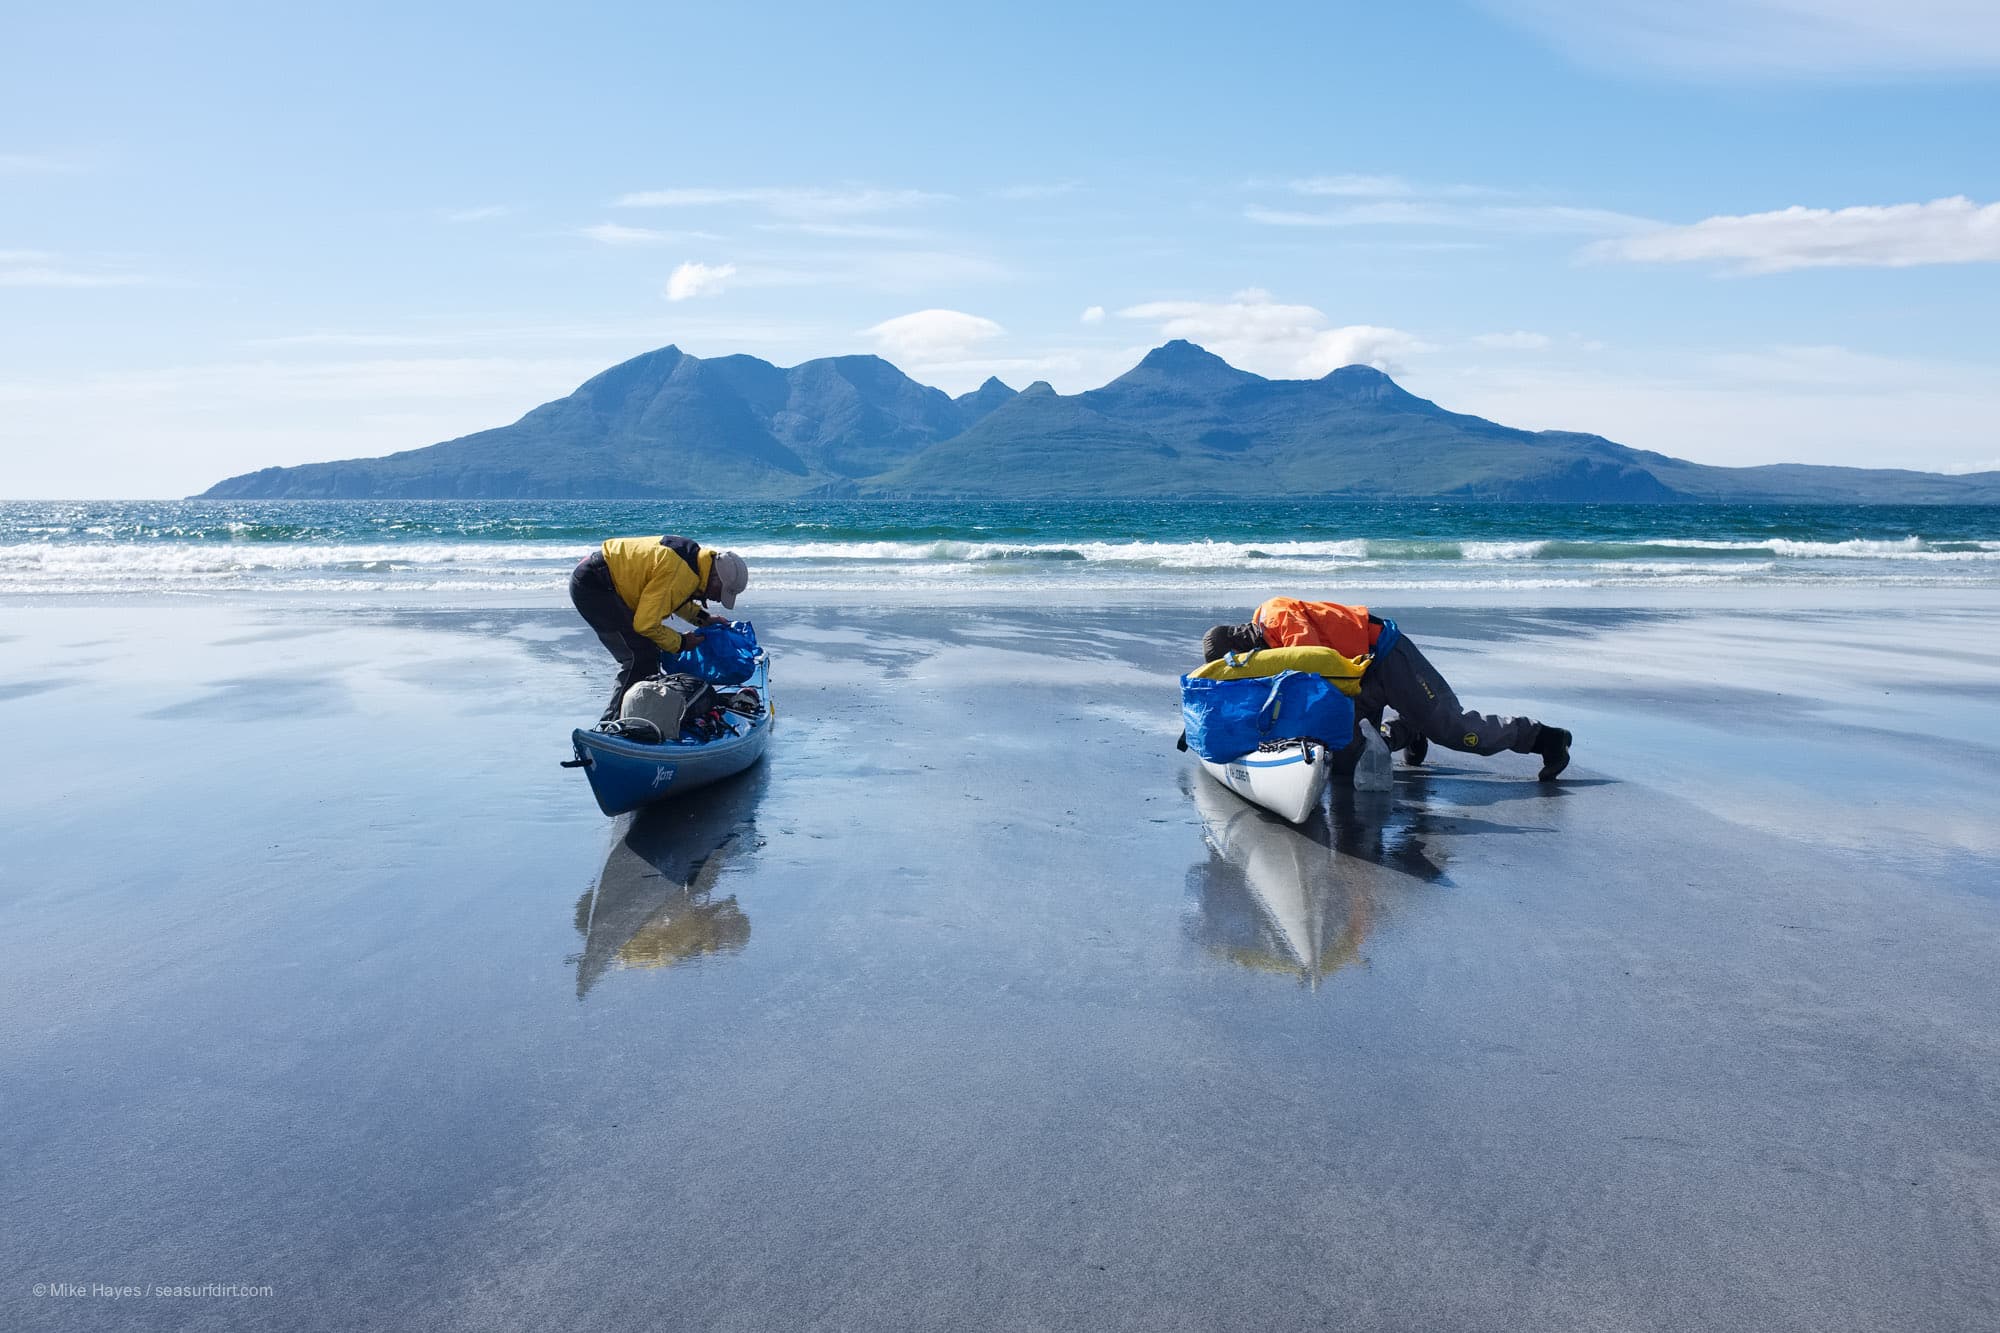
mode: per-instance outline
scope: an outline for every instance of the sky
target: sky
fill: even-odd
[[[1470,0],[1466,3],[851,5],[37,5],[0,6],[0,498],[178,496],[259,466],[385,454],[508,422],[617,361],[671,342],[698,356],[749,353],[782,363],[872,351],[954,394],[993,376],[1075,392],[1107,382],[1165,339],[1184,336],[1259,374],[1303,378],[1362,361],[1444,406],[1524,427],[1580,430],[1710,463],[1797,461],[1962,471],[2000,467],[2000,8],[1986,0]]]

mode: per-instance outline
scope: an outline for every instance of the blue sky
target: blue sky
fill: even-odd
[[[1307,375],[1367,360],[1444,405],[1522,426],[1581,429],[1704,461],[2000,467],[2000,9],[1966,0],[1687,0],[1668,11],[1627,0],[1497,0],[1437,5],[1021,5],[960,13],[935,5],[531,6],[15,6],[0,53],[0,496],[175,495],[256,466],[392,452],[508,421],[615,361],[670,341],[702,356],[746,351],[786,364],[822,354],[873,350],[954,393],[992,374],[1071,392],[1105,382],[1167,336],[1187,336],[1262,374]]]

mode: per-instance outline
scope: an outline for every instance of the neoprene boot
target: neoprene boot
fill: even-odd
[[[1565,729],[1543,725],[1534,745],[1534,752],[1542,757],[1544,761],[1538,775],[1540,781],[1551,781],[1561,774],[1570,762],[1570,747],[1573,740],[1572,733]]]

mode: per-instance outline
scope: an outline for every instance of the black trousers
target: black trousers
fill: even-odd
[[[569,590],[573,605],[620,666],[614,689],[602,717],[606,721],[617,717],[624,693],[632,685],[658,673],[661,656],[660,647],[633,629],[632,610],[619,595],[600,551],[581,560],[570,575]]]
[[[1356,711],[1379,724],[1385,706],[1396,709],[1399,730],[1406,719],[1431,741],[1452,750],[1487,755],[1508,751],[1532,754],[1543,727],[1533,719],[1482,714],[1464,709],[1451,687],[1407,637],[1399,637],[1387,653],[1380,655],[1363,677]]]

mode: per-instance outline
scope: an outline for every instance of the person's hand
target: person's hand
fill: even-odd
[[[681,644],[683,650],[690,649],[698,645],[704,637],[701,629],[694,629],[681,634]]]

